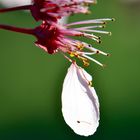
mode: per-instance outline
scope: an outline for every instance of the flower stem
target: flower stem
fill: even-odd
[[[0,24],[0,29],[9,30],[10,31],[22,33],[27,34],[34,35],[34,30],[32,29],[20,28],[12,26]]]
[[[13,8],[0,9],[0,13],[8,12],[12,11],[21,10],[27,10],[31,8],[31,5],[23,5],[25,6],[11,7]]]

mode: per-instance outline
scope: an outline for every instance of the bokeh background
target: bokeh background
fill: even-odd
[[[85,140],[83,139],[92,140],[125,140],[123,139],[132,140],[140,140],[140,60],[140,0],[98,0],[98,4],[90,7],[92,12],[90,15],[77,15],[69,18],[69,22],[94,18],[113,17],[117,20],[108,24],[106,29],[112,32],[113,36],[102,36],[102,44],[99,45],[88,40],[85,40],[104,51],[113,54],[109,57],[97,55],[96,58],[108,66],[104,69],[97,65],[91,62],[90,67],[85,68],[93,77],[93,82],[99,98],[100,100],[100,106],[101,114],[100,125],[97,132],[92,136],[86,138],[76,135],[66,124],[63,119],[61,112],[61,91],[64,77],[70,64],[61,54],[51,55],[48,54],[34,45],[35,38],[31,36],[0,30],[0,140],[71,140]],[[21,27],[34,27],[39,23],[36,23],[29,13],[23,12],[12,12],[10,13],[0,14],[0,23],[14,25]]]

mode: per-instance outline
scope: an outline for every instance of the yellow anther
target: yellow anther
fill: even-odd
[[[81,43],[77,43],[77,47],[80,51],[81,50],[84,48],[84,45]]]
[[[88,59],[85,58],[81,56],[76,52],[72,52],[70,51],[68,52],[71,58],[72,57],[76,57],[80,59],[80,61],[81,59],[84,65],[85,66],[89,66],[89,64]]]
[[[85,6],[89,6],[89,3],[85,2],[83,2],[82,5]]]
[[[70,57],[74,57],[75,55],[75,53],[74,52],[70,52]]]
[[[92,81],[89,81],[88,85],[89,83],[89,86],[92,86]]]
[[[91,11],[87,11],[86,14],[91,14]]]
[[[87,61],[87,59],[79,55],[77,57],[83,61]]]
[[[84,65],[85,66],[89,66],[89,62],[87,61],[83,61]]]
[[[77,57],[83,61],[84,65],[85,66],[89,66],[89,63],[87,59],[83,57],[78,55]]]

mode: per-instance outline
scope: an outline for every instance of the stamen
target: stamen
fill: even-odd
[[[88,56],[83,54],[82,56],[94,62],[103,67],[104,67],[104,65],[98,61]]]
[[[89,45],[87,45],[84,47],[94,52],[107,56],[109,56],[109,54],[97,49],[90,46],[89,48]]]
[[[71,23],[64,25],[68,27],[69,26],[77,25],[86,24],[105,24],[105,22],[101,20],[95,20],[97,19],[93,20],[88,20],[76,22]]]
[[[104,18],[100,19],[95,19],[98,21],[115,21],[115,19],[113,18]]]
[[[83,32],[83,36],[94,40],[95,41],[99,43],[101,43],[100,37],[98,37],[92,34],[84,33]]]
[[[82,43],[78,42],[77,41],[76,47],[80,50],[81,50],[85,47],[84,46]]]
[[[91,32],[98,33],[111,35],[111,32],[105,31],[95,30],[91,30],[83,29],[81,30],[80,28],[80,31]]]
[[[85,58],[79,55],[76,56],[83,61],[84,65],[85,66],[89,66],[89,64],[88,59]]]
[[[99,25],[95,26],[89,26],[77,28],[73,28],[76,30],[81,30],[94,28],[104,28],[106,26],[102,25]]]
[[[93,55],[98,53],[96,52],[81,52],[84,54],[89,55]]]
[[[113,18],[102,18],[104,19],[99,19],[89,20],[83,21],[75,22],[68,24],[64,25],[67,26],[79,25],[84,24],[96,24],[94,23],[99,24],[106,24],[106,21],[115,21],[115,19]]]

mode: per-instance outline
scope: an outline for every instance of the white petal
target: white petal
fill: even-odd
[[[9,7],[18,6],[31,4],[31,0],[0,0],[0,4],[2,4],[7,7]]]
[[[88,136],[94,134],[99,124],[99,103],[98,98],[94,89],[94,88],[89,85],[89,81],[86,80],[92,79],[90,75],[83,69],[79,67],[75,64],[71,64],[71,65],[65,78],[63,86],[62,97],[62,111],[65,122],[72,128],[74,132],[80,135],[84,136]]]

